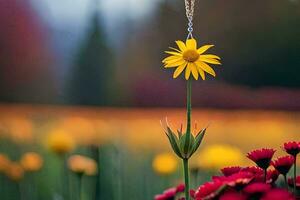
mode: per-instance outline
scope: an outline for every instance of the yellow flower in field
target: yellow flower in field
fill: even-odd
[[[14,181],[18,182],[19,181],[24,177],[24,171],[20,164],[16,163],[10,163],[6,171],[6,173],[7,177]]]
[[[98,166],[96,162],[92,159],[81,155],[72,155],[68,160],[68,166],[71,171],[77,174],[82,175],[92,176],[97,174],[98,170]]]
[[[198,81],[199,74],[204,81],[205,79],[205,72],[213,76],[217,76],[215,72],[208,64],[213,64],[220,65],[220,57],[212,54],[202,54],[215,45],[205,45],[197,49],[197,42],[194,38],[186,40],[186,44],[182,41],[175,41],[179,49],[169,48],[175,51],[167,51],[165,52],[171,55],[163,60],[164,66],[166,68],[173,68],[177,67],[173,75],[173,78],[177,78],[185,69],[185,78],[187,81],[190,77],[191,72],[193,76]]]
[[[178,165],[176,158],[172,155],[174,154],[167,153],[163,153],[158,155],[153,159],[152,166],[154,170],[157,174],[164,175],[168,175],[174,173],[177,169],[177,163]]]
[[[219,170],[224,167],[231,166],[243,166],[247,162],[244,157],[244,155],[241,151],[241,150],[235,147],[228,145],[223,145],[215,144],[217,145],[212,145],[205,148],[199,153],[198,162],[199,167],[202,168],[209,170]]]
[[[41,156],[38,154],[34,152],[29,152],[25,154],[24,154],[21,159],[20,162],[21,165],[25,171],[33,172],[38,171],[42,168],[43,164],[43,160]]]
[[[73,137],[71,137],[71,135],[67,133],[63,130],[55,130],[53,133],[52,131],[48,137],[47,144],[48,142],[48,147],[54,152],[60,155],[62,155],[71,152],[75,147],[75,143]]]

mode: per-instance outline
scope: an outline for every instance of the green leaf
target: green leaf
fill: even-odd
[[[205,135],[206,131],[207,128],[202,129],[200,132],[199,132],[195,138],[195,139],[192,149],[193,149],[191,155],[195,153],[199,147]]]

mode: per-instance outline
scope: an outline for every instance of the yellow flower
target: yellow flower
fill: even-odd
[[[73,138],[72,138],[70,134],[67,133],[63,130],[55,130],[53,133],[52,131],[48,137],[47,144],[48,142],[48,147],[54,152],[61,155],[71,152],[75,147],[75,143]]]
[[[42,168],[43,164],[43,160],[41,156],[38,154],[33,152],[29,152],[25,154],[24,154],[21,159],[20,162],[21,165],[25,171],[33,172],[38,171]]]
[[[204,81],[205,79],[205,72],[213,76],[216,76],[215,71],[206,63],[220,65],[220,57],[212,54],[202,54],[215,45],[205,45],[197,49],[197,41],[193,38],[187,40],[185,44],[183,41],[176,41],[177,46],[178,44],[179,49],[169,48],[175,51],[167,51],[165,52],[171,55],[163,60],[164,66],[166,68],[172,68],[177,67],[173,75],[173,78],[177,78],[185,69],[185,78],[187,81],[190,77],[191,72],[193,76],[198,81],[199,74]]]
[[[81,175],[86,174],[84,175],[91,176],[96,175],[98,171],[98,167],[97,163],[93,159],[80,155],[72,155],[68,160],[68,166],[71,171],[77,174]]]
[[[158,155],[153,159],[152,166],[154,170],[157,174],[164,175],[168,175],[174,173],[177,169],[177,161],[173,154],[167,153],[163,153]]]
[[[207,147],[202,150],[199,154],[198,161],[199,167],[202,168],[209,170],[218,170],[224,167],[231,166],[241,166],[245,165],[247,161],[245,160],[244,155],[241,151],[241,150],[233,146],[216,144],[216,145],[207,146]]]

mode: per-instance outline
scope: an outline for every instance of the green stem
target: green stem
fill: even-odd
[[[293,183],[294,189],[294,193],[296,196],[296,180],[297,172],[296,174],[297,164],[296,159],[297,161],[297,156],[294,156],[294,185]]]
[[[285,174],[284,176],[285,185],[288,191],[288,189],[289,189],[287,180],[287,176]]]
[[[188,200],[190,199],[189,190],[189,172],[188,163],[188,159],[183,159],[184,172],[185,186],[185,199]]]
[[[187,154],[188,154],[190,146],[191,138],[191,93],[192,81],[190,78],[187,82],[187,126],[185,138],[184,153]]]
[[[80,174],[78,176],[78,199],[81,200],[83,199],[82,194],[83,193],[82,190],[82,176],[84,175]]]
[[[191,135],[189,134],[191,134],[191,101],[192,85],[192,81],[190,78],[187,82],[187,132],[186,130],[187,134]]]

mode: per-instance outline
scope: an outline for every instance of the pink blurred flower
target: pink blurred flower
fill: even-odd
[[[245,192],[249,194],[264,193],[270,190],[271,189],[271,185],[270,184],[262,183],[253,183],[248,185],[242,190]]]
[[[229,176],[238,172],[241,171],[242,168],[238,166],[233,166],[231,167],[226,167],[221,169],[221,173],[222,172],[224,176]]]
[[[272,189],[265,193],[261,199],[262,200],[295,200],[295,197],[286,190],[282,189]]]
[[[202,185],[196,190],[195,195],[194,195],[196,200],[202,200],[203,198],[208,199],[209,199],[213,198],[217,196],[217,194],[216,192],[224,185],[223,182],[219,181],[213,181],[211,182],[207,182]]]
[[[247,196],[243,194],[233,191],[229,191],[231,192],[228,192],[222,195],[219,199],[220,200],[247,200]]]

